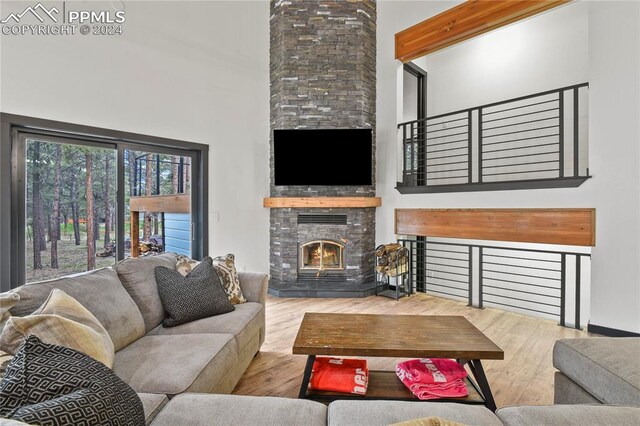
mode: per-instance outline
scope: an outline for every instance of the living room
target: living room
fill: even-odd
[[[139,424],[141,402],[146,424],[390,424],[432,417],[430,424],[636,424],[640,422],[640,4],[637,1],[62,1],[0,3],[0,331],[58,298],[73,298],[91,312],[110,355],[101,359],[128,390],[138,420],[98,420],[90,410],[73,414],[85,417],[87,424]],[[172,327],[161,325],[173,316],[163,294],[208,256],[232,305],[227,312]],[[456,359],[471,382],[466,383],[469,401],[419,402],[396,374],[396,367],[411,358]],[[364,358],[370,371],[368,396],[314,394],[313,363],[324,356]],[[47,424],[33,408],[0,412],[29,424]],[[1,348],[3,364],[19,375],[17,344]],[[430,334],[443,331],[458,351],[433,351]],[[7,379],[0,386],[0,400],[17,401]],[[190,306],[199,298],[188,292],[170,293]],[[22,341],[35,334],[46,345],[52,334],[21,331]],[[81,424],[83,417],[48,424]],[[193,336],[222,333],[206,342]],[[463,324],[434,317],[464,318]],[[281,150],[296,142],[306,148]]]

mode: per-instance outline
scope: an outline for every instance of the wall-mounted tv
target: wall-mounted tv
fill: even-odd
[[[363,186],[372,185],[372,129],[287,129],[285,130],[274,130],[274,178],[276,186]]]

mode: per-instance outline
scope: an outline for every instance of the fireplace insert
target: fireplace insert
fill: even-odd
[[[344,270],[344,245],[330,240],[315,240],[300,245],[300,255],[299,270],[306,270],[322,271],[325,270]]]

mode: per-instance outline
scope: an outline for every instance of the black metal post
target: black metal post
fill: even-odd
[[[566,305],[565,301],[566,283],[565,272],[566,274],[566,254],[562,253],[561,256],[561,272],[560,283],[561,287],[560,302],[560,326],[565,326],[565,313]]]
[[[580,289],[581,279],[581,255],[577,253],[576,258],[576,262],[575,285],[575,325],[574,325],[576,329],[581,329],[580,322],[580,303],[581,293]]]
[[[576,177],[579,176],[579,94],[578,87],[574,87],[573,92],[573,104],[574,108],[573,123],[573,136],[574,138],[573,143],[574,171],[573,175]]]
[[[483,120],[482,113],[482,108],[479,108],[478,111],[478,182],[482,184],[483,178],[483,167],[482,162],[483,152],[483,148],[482,143],[483,145],[482,124]]]
[[[416,238],[416,281],[416,286],[418,290],[422,289],[421,290],[426,293],[427,289],[427,279],[426,248],[426,237],[418,236]]]
[[[564,177],[564,91],[558,92],[559,100],[559,162],[559,177],[562,178]]]
[[[472,301],[473,267],[473,247],[470,245],[468,248],[468,306],[472,306]]]
[[[472,154],[473,150],[472,129],[472,110],[469,110],[467,119],[468,121],[468,153],[467,157],[468,167],[468,183],[472,183]]]
[[[479,294],[479,303],[478,307],[483,309],[483,247],[479,247],[479,278],[478,282]]]

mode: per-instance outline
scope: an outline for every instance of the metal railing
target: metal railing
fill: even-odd
[[[583,259],[590,259],[590,253],[561,251],[435,241],[429,241],[418,236],[418,239],[402,239],[398,240],[411,252],[411,278],[416,291],[468,301],[468,305],[480,308],[491,306],[510,309],[525,313],[531,312],[543,317],[557,319],[561,326],[569,325],[581,329],[581,289],[586,275],[583,270]]]
[[[571,86],[399,124],[402,140],[403,164],[402,181],[397,184],[401,192],[434,192],[503,189],[518,189],[524,187],[531,188],[540,187],[577,186],[588,178],[587,110],[584,106],[588,89],[588,82]]]

